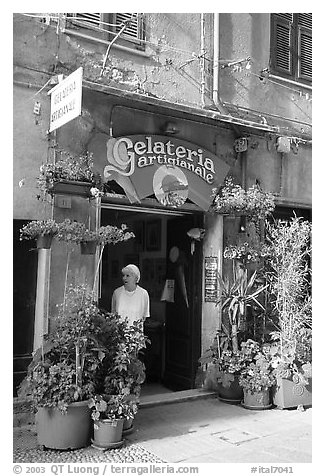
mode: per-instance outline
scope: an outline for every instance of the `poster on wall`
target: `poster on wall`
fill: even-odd
[[[204,285],[204,298],[205,302],[217,302],[218,294],[218,258],[212,256],[205,258],[204,271],[205,276]]]

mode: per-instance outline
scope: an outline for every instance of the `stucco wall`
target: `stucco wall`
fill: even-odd
[[[267,122],[272,125],[288,125],[295,130],[298,135],[303,132],[310,133],[312,103],[306,99],[305,93],[311,91],[302,86],[289,84],[277,79],[263,80],[259,78],[261,70],[270,67],[270,13],[221,13],[219,22],[220,28],[220,59],[224,60],[235,61],[251,57],[251,69],[248,70],[244,68],[240,71],[234,71],[234,68],[220,68],[219,75],[220,97],[222,101],[302,122],[296,123],[284,124],[281,117],[275,118],[267,117]],[[254,119],[258,121],[258,116]]]
[[[13,214],[15,219],[41,219],[50,217],[51,207],[49,203],[42,201],[36,199],[39,191],[36,185],[36,180],[39,174],[39,169],[42,163],[46,162],[47,156],[51,153],[46,132],[48,128],[49,108],[49,99],[43,94],[34,96],[37,90],[15,85],[13,97],[13,134],[14,138],[13,147]],[[41,114],[37,117],[33,112],[35,100],[41,102]]]

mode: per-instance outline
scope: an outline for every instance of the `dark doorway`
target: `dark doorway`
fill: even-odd
[[[19,241],[19,229],[28,222],[20,220],[14,220],[13,229],[13,370],[14,374],[13,376],[14,396],[16,396],[17,387],[26,374],[26,370],[31,358],[33,347],[34,319],[36,290],[37,274],[37,251],[31,249],[32,245],[30,241]]]
[[[195,214],[179,215],[171,214],[117,210],[103,208],[101,214],[101,225],[111,224],[119,226],[124,222],[135,234],[137,238],[114,246],[107,246],[104,251],[102,261],[100,305],[110,311],[112,291],[121,284],[121,267],[129,263],[138,265],[141,272],[140,286],[148,290],[150,298],[150,318],[145,321],[145,333],[150,340],[145,353],[146,377],[144,392],[151,394],[164,392],[168,389],[174,391],[194,388],[201,342],[201,281],[202,251],[201,243],[197,242],[193,256],[190,251],[191,243],[186,231],[192,228],[202,226],[203,214]],[[174,302],[161,301],[166,279],[175,280]],[[179,247],[182,261],[171,262],[168,257],[172,247]],[[183,292],[186,287],[188,306],[185,301]]]
[[[195,251],[191,255],[191,243],[187,233],[191,228],[200,227],[202,219],[201,215],[191,215],[168,220],[167,233],[167,278],[174,281],[174,302],[167,303],[166,312],[166,323],[165,330],[166,350],[165,369],[163,382],[166,386],[174,390],[182,390],[194,388],[201,343],[201,283],[202,261],[202,248],[199,242],[196,242]]]

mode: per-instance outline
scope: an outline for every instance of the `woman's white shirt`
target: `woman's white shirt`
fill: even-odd
[[[112,312],[116,312],[124,318],[126,317],[130,325],[132,325],[134,321],[141,319],[144,321],[146,318],[150,316],[149,300],[149,296],[147,291],[143,288],[138,285],[134,291],[127,291],[123,285],[114,291],[112,298]]]

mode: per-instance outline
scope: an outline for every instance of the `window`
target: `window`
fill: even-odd
[[[144,26],[143,15],[139,13],[67,13],[67,27],[79,30],[86,33],[91,36],[110,41],[114,38],[116,34],[120,31],[124,23],[127,22],[127,26],[117,41],[118,44],[144,50]]]
[[[312,13],[275,13],[271,15],[271,72],[301,82],[311,82],[312,78]]]

